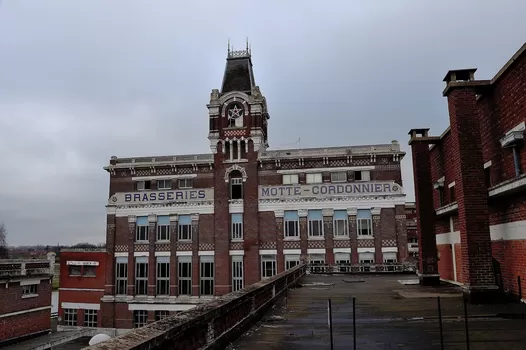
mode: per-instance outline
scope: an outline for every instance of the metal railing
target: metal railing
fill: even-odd
[[[387,263],[385,264],[357,264],[321,265],[309,265],[308,268],[307,273],[314,274],[339,274],[362,273],[416,273],[416,263]]]

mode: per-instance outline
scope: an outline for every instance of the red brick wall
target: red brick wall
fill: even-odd
[[[0,288],[0,314],[10,313],[25,310],[48,306],[51,306],[51,295],[52,287],[49,280],[41,280],[37,288],[38,297],[22,298],[22,288],[19,283],[10,283],[6,289],[6,284],[3,284]],[[50,312],[48,309],[48,316],[50,316]]]
[[[21,314],[5,318],[4,317],[0,323],[0,342],[41,332],[46,331],[51,329],[51,325],[50,310],[48,309],[44,310]]]
[[[517,277],[520,276],[522,288],[522,298],[526,299],[526,240],[522,240],[520,241],[496,241],[492,242],[493,256],[500,264],[503,281],[504,289],[511,292],[516,295],[518,294],[518,284]]]
[[[60,288],[75,288],[98,289],[104,289],[105,283],[105,276],[106,254],[105,252],[60,252]],[[100,265],[96,267],[96,277],[80,276],[69,276],[69,266],[66,265],[67,261],[98,261]]]
[[[449,130],[443,137],[440,143],[436,144],[430,151],[432,182],[436,183],[440,178],[444,177],[443,198],[443,202],[441,206],[439,203],[439,191],[434,188],[433,195],[433,200],[435,209],[453,202],[450,193],[448,186],[451,182],[455,181],[455,176],[451,164],[450,160],[455,156],[454,152],[454,148],[452,144],[451,133]]]

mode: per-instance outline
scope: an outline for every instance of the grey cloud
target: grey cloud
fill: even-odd
[[[483,2],[474,0],[429,2],[415,1],[334,1],[322,4],[318,1],[195,1],[189,2],[116,0],[54,1],[5,0],[0,5],[0,156],[0,219],[7,223],[10,244],[47,243],[103,242],[105,234],[105,205],[108,192],[108,175],[101,169],[112,155],[131,156],[208,152],[206,103],[211,89],[220,87],[228,37],[236,48],[243,48],[246,35],[251,41],[256,82],[267,98],[271,116],[269,129],[271,147],[290,146],[300,137],[302,147],[381,143],[397,139],[407,152],[407,131],[413,127],[431,127],[434,134],[440,134],[448,124],[446,100],[441,96],[443,75],[450,69],[476,66],[480,78],[491,78],[524,42],[526,2],[518,1]],[[403,162],[403,175],[408,199],[413,199],[410,153]]]

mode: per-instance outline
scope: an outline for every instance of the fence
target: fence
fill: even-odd
[[[416,273],[416,263],[387,263],[385,264],[353,264],[323,265],[311,264],[308,268],[308,273],[313,274],[347,274],[370,273]]]

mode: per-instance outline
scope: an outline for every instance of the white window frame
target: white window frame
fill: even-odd
[[[231,240],[235,241],[239,241],[243,240],[243,217],[241,213],[241,222],[234,222],[234,215],[237,215],[237,213],[233,213],[232,215],[231,213]]]
[[[340,183],[347,182],[347,172],[345,171],[340,171],[336,172],[331,172],[331,182],[334,183]]]
[[[266,279],[274,276],[277,274],[276,261],[276,255],[261,255],[261,279]]]
[[[230,189],[229,199],[234,200],[239,200],[243,199],[243,178],[241,177],[234,177],[230,179],[229,184],[229,191]],[[233,192],[234,186],[240,186],[240,198],[233,198]]]
[[[238,255],[236,256],[232,256],[232,292],[240,290],[244,288],[244,270],[243,257],[242,255]]]
[[[310,219],[308,216],[308,237],[311,238],[322,238],[324,237],[324,233],[323,216],[322,219]],[[314,231],[315,231],[316,226],[318,228],[318,232],[316,235]]]
[[[156,296],[170,296],[170,257],[157,257],[156,262]]]
[[[192,256],[179,256],[178,259],[178,264],[177,268],[178,274],[178,295],[192,295]],[[187,266],[188,275],[183,275],[183,266]]]
[[[147,180],[140,180],[135,182],[135,189],[138,191],[146,191],[151,189],[151,181]],[[148,184],[148,186],[145,185]]]
[[[338,265],[350,264],[351,262],[351,254],[349,253],[334,253],[335,264]]]
[[[383,252],[382,254],[382,258],[384,263],[397,263],[397,253],[395,252]]]
[[[370,181],[370,171],[368,170],[364,170],[360,171],[356,171],[355,174],[358,173],[360,173],[360,179],[358,180],[356,179],[356,175],[355,177],[355,181]]]
[[[282,177],[282,184],[284,185],[288,185],[299,184],[299,175],[297,174],[283,174]]]
[[[136,232],[135,241],[138,242],[145,242],[149,240],[149,226],[148,224],[146,225],[136,225]]]
[[[334,238],[336,238],[349,237],[348,220],[346,219],[334,219],[333,222],[333,234]],[[343,227],[343,234],[341,229]]]
[[[148,296],[148,285],[149,263],[147,259],[141,259],[142,257],[137,257],[135,263],[135,295],[140,296]],[[144,266],[144,270],[140,269],[139,266]]]
[[[25,296],[34,296],[38,295],[38,284],[31,284],[27,285],[23,285],[22,288],[22,295]]]
[[[295,255],[295,254],[293,255],[286,255],[284,256],[285,264],[285,269],[288,270],[300,264],[300,255]]]
[[[215,267],[214,256],[208,256],[200,256],[200,275],[199,296],[213,296],[215,291]]]
[[[179,220],[178,225],[178,240],[181,241],[191,241],[192,239],[192,224],[182,224]]]
[[[92,309],[85,309],[84,312],[84,327],[89,327],[94,328],[98,327],[98,310]]]
[[[296,220],[290,220],[284,219],[284,237],[287,238],[298,238],[299,236],[299,218],[298,216]]]
[[[167,225],[157,225],[157,241],[163,241],[167,242],[170,241],[170,226],[169,224]]]
[[[115,295],[128,295],[128,261],[124,262],[124,258],[123,261],[116,257],[115,268],[116,277],[115,288]],[[120,268],[118,267],[123,266]]]
[[[159,321],[170,316],[170,311],[166,310],[156,310],[155,313],[155,320],[158,321]]]
[[[63,324],[66,326],[77,326],[78,322],[78,310],[76,309],[67,308],[63,309]]]
[[[172,187],[172,180],[170,179],[161,179],[157,180],[157,189],[160,190],[170,190]]]
[[[148,311],[146,310],[134,310],[133,314],[134,328],[140,328],[147,325],[148,323]]]
[[[306,176],[306,183],[309,184],[318,184],[323,183],[323,177],[322,173],[307,173]]]
[[[357,233],[358,237],[373,237],[373,233],[372,220],[371,218],[358,218],[357,221]],[[369,233],[364,234],[363,231],[367,231]]]
[[[178,189],[186,189],[193,188],[193,179],[191,178],[184,178],[178,180]]]

